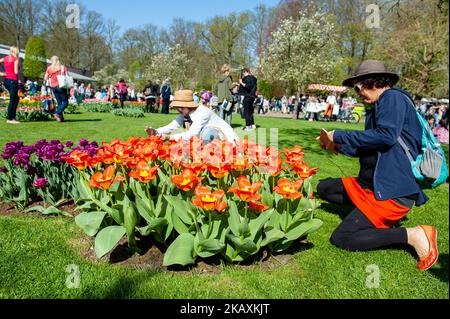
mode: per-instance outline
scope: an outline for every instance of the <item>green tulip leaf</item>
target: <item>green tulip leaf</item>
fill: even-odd
[[[95,239],[95,252],[98,258],[101,258],[114,249],[114,248],[126,233],[126,229],[122,226],[108,226],[110,227],[103,228],[97,235]]]

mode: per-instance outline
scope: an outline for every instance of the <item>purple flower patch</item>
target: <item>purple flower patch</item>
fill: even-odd
[[[33,183],[33,187],[39,188],[43,188],[47,186],[48,182],[49,181],[45,178],[40,178],[36,179]]]

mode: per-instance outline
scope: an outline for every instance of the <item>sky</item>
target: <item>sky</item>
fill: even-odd
[[[191,21],[202,22],[217,15],[226,15],[232,12],[239,12],[253,9],[260,4],[264,4],[270,8],[278,4],[280,0],[78,0],[89,10],[93,10],[103,15],[106,20],[114,17],[120,26],[122,31],[132,27],[137,27],[149,23],[155,25],[160,28],[164,28],[168,27],[174,18],[181,17]]]

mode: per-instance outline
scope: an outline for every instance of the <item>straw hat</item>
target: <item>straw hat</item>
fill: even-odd
[[[344,80],[343,86],[351,87],[355,85],[358,81],[363,79],[370,78],[371,75],[382,75],[390,77],[394,80],[394,84],[398,82],[399,78],[398,74],[391,72],[387,71],[382,61],[374,60],[366,60],[361,63],[358,67],[354,75]]]
[[[170,105],[172,107],[179,107],[196,108],[200,105],[194,101],[193,96],[193,91],[191,90],[180,90],[175,92],[174,98]]]

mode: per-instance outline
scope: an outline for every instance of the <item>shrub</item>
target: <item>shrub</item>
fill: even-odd
[[[17,109],[16,118],[19,121],[24,122],[43,121],[47,121],[51,120],[51,114],[47,112],[45,112],[42,108],[38,107],[21,107]],[[6,119],[7,117],[7,109],[1,108],[0,109],[0,117]]]
[[[136,118],[145,117],[144,111],[142,109],[138,108],[127,108],[123,109],[114,109],[110,112],[117,116],[132,117]]]
[[[111,112],[112,108],[112,104],[108,102],[90,102],[88,103],[83,103],[79,105],[80,108],[87,112],[93,112],[106,113]]]
[[[41,38],[36,36],[31,36],[28,40],[26,47],[26,54],[25,58],[23,62],[23,68],[24,76],[35,79],[42,78],[45,71],[47,67],[46,58],[46,45],[45,40]]]

